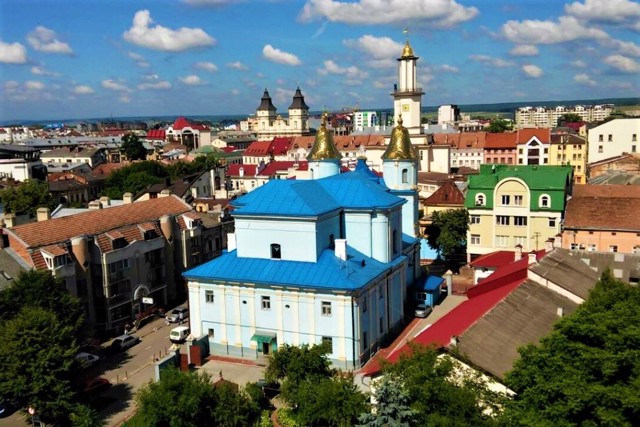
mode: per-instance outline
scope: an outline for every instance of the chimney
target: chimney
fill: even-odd
[[[519,261],[522,257],[522,245],[518,244],[515,247],[514,263],[515,261]]]
[[[562,246],[562,235],[563,234],[559,233],[555,236],[554,241],[554,247],[559,248],[563,247]]]
[[[230,252],[236,250],[237,248],[236,234],[234,233],[228,233],[227,236],[227,248],[228,252]]]
[[[346,261],[347,259],[347,255],[346,251],[347,241],[346,239],[336,239],[334,240],[335,246],[335,256],[341,260]]]
[[[529,265],[534,264],[537,262],[536,252],[535,251],[531,251],[528,255],[528,263]]]
[[[11,213],[6,213],[4,216],[4,221],[6,228],[11,228],[15,226],[16,224],[16,218],[15,214]]]
[[[123,201],[125,204],[129,204],[133,203],[133,197],[132,193],[128,192],[123,194]]]
[[[158,198],[164,197],[167,197],[171,195],[171,190],[169,189],[164,189],[159,193]]]
[[[91,210],[95,210],[102,209],[102,203],[99,201],[101,200],[93,200],[95,201],[91,201],[88,205],[88,208]]]
[[[450,342],[449,346],[452,347],[457,347],[457,345],[459,341],[458,337],[454,335],[450,338]]]
[[[563,317],[564,313],[564,311],[563,307],[558,307],[557,310],[557,316],[559,317]]]
[[[550,238],[545,241],[545,252],[550,252],[553,250],[554,246],[554,239],[552,238]]]
[[[99,199],[103,207],[107,207],[110,206],[110,198],[107,196],[103,196]]]
[[[445,280],[447,287],[447,295],[452,295],[452,278],[453,274],[451,270],[447,270],[444,274]]]
[[[37,222],[45,221],[50,219],[50,209],[45,207],[42,207],[37,209]]]

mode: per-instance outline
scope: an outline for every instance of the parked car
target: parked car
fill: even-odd
[[[432,307],[422,303],[417,305],[414,313],[415,317],[424,318],[425,318],[430,315],[433,310]]]
[[[97,363],[100,358],[99,356],[89,353],[85,352],[81,352],[75,355],[75,357],[83,368],[87,368]]]
[[[115,338],[112,343],[111,347],[113,351],[123,351],[131,347],[140,342],[140,338],[135,335],[126,335],[126,334]]]
[[[0,397],[0,418],[2,418],[10,415],[11,411],[11,409],[8,401]]]
[[[189,335],[190,331],[189,327],[185,326],[179,326],[177,327],[172,329],[170,333],[170,341],[173,343],[183,343]]]
[[[82,392],[85,397],[89,398],[93,397],[109,388],[111,384],[106,378],[100,377],[95,377],[87,380],[83,382],[82,387]]]
[[[183,320],[189,317],[189,312],[188,308],[184,307],[179,307],[174,309],[166,316],[166,320],[171,323],[178,323],[180,319],[181,312],[183,316]]]

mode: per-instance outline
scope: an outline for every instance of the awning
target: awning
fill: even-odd
[[[258,343],[270,343],[276,338],[276,334],[275,332],[267,331],[256,330],[252,337],[251,338],[252,341],[256,341]]]

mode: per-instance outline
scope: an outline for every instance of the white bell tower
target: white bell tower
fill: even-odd
[[[394,88],[392,95],[394,99],[394,121],[397,122],[400,115],[402,115],[405,127],[412,134],[419,134],[423,133],[421,123],[421,100],[424,93],[421,88],[417,87],[417,82],[416,63],[419,58],[414,55],[412,47],[407,39],[400,58],[398,58],[398,83]]]

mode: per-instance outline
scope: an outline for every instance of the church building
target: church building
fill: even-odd
[[[188,285],[192,334],[197,336],[208,335],[211,354],[243,358],[260,359],[284,345],[327,344],[333,366],[350,370],[359,368],[384,344],[392,340],[406,323],[411,305],[409,287],[420,277],[419,244],[416,231],[418,213],[417,176],[419,158],[401,114],[382,158],[384,179],[372,172],[361,157],[354,171],[341,173],[340,162],[341,156],[326,125],[326,114],[307,158],[311,180],[273,180],[234,201],[235,234],[228,234],[228,250],[219,257],[183,273]]]

